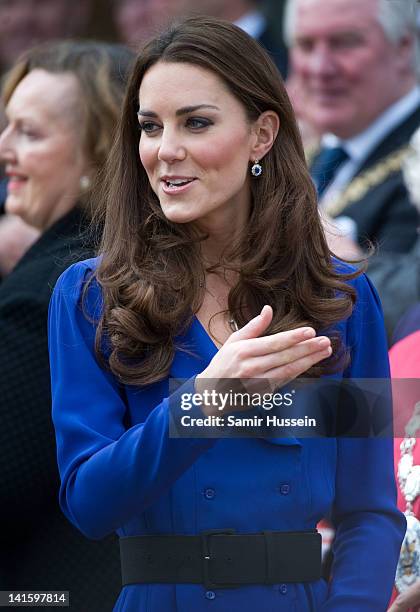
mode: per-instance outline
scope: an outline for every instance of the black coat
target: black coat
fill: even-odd
[[[390,173],[376,184],[366,190],[361,197],[352,200],[341,210],[337,213],[330,211],[327,202],[326,209],[333,217],[343,215],[348,216],[356,222],[358,230],[358,243],[365,248],[367,239],[379,247],[379,251],[408,252],[415,244],[417,237],[418,213],[416,208],[411,204],[408,192],[405,186],[401,170]],[[374,149],[350,183],[350,187],[374,169],[380,168],[384,161],[403,146],[408,144],[411,137],[420,124],[420,106],[408,118],[399,125]]]
[[[257,40],[268,52],[278,69],[283,78],[286,79],[288,72],[288,52],[287,48],[282,40],[275,36],[268,26],[266,27]]]
[[[82,248],[83,238],[79,235],[83,224],[81,211],[74,209],[43,234],[0,285],[0,405],[1,417],[0,440],[0,590],[69,590],[71,609],[80,612],[111,610],[120,587],[118,549],[115,537],[102,542],[91,542],[74,529],[61,512],[58,505],[58,476],[54,433],[51,420],[51,404],[47,341],[47,314],[51,291],[61,273],[72,261],[91,255],[90,250]]]
[[[408,253],[382,253],[369,259],[367,272],[377,289],[381,300],[389,341],[391,342],[398,322],[411,307],[420,301],[420,235],[413,248]]]

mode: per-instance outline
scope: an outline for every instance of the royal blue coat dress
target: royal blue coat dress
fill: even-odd
[[[61,481],[60,504],[68,519],[89,538],[99,539],[116,530],[119,536],[154,534],[197,534],[205,530],[231,528],[243,533],[312,530],[324,515],[332,514],[337,527],[333,580],[328,588],[324,580],[306,584],[249,585],[238,588],[208,590],[202,585],[149,584],[124,586],[113,610],[128,612],[308,612],[384,612],[390,595],[406,521],[397,509],[391,439],[329,438],[178,439],[168,436],[169,410],[175,418],[180,410],[178,391],[168,401],[168,384],[166,380],[142,389],[118,385],[113,375],[98,366],[94,350],[95,323],[85,317],[81,307],[81,289],[97,263],[94,259],[72,265],[58,280],[50,306],[49,329],[53,406]],[[351,317],[337,326],[351,352],[351,364],[343,374],[347,377],[381,378],[388,376],[387,348],[380,306],[375,292],[364,275],[353,281],[359,298]],[[177,339],[193,351],[176,351],[170,376],[189,380],[205,368],[218,350],[196,318],[184,337]],[[98,284],[91,284],[84,307],[94,320],[101,312],[101,294]]]

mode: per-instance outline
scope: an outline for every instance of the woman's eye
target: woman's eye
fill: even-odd
[[[149,121],[144,121],[146,122],[141,122],[139,125],[141,131],[147,133],[147,134],[151,134],[155,132],[159,129],[160,129],[160,126],[154,123]]]
[[[25,137],[29,139],[33,140],[38,138],[40,134],[37,130],[30,126],[21,124],[17,124],[15,128],[16,129],[16,133]]]
[[[38,133],[30,129],[26,129],[24,128],[20,130],[20,131],[22,135],[31,140],[35,140],[38,139],[39,135]]]
[[[191,117],[187,119],[187,126],[193,129],[198,129],[207,127],[213,124],[212,123],[211,121],[207,119],[195,117]]]
[[[194,117],[189,117],[185,123],[186,127],[193,130],[198,130],[203,129],[211,125],[213,123],[209,119]],[[149,135],[153,135],[163,128],[162,126],[153,122],[149,121],[142,121],[139,125],[141,132],[144,132]]]

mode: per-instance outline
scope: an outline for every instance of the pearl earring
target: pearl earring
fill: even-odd
[[[251,174],[255,177],[260,177],[263,171],[263,169],[260,163],[259,164],[259,160],[255,160],[254,163],[251,168]]]
[[[84,175],[80,177],[80,188],[83,192],[84,191],[88,190],[91,185],[91,181],[89,177],[90,176]]]

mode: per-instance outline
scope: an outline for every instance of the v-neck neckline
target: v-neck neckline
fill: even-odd
[[[200,333],[205,339],[206,343],[209,348],[211,353],[211,357],[212,357],[219,351],[221,347],[218,347],[213,340],[202,323],[196,315],[193,315]]]

